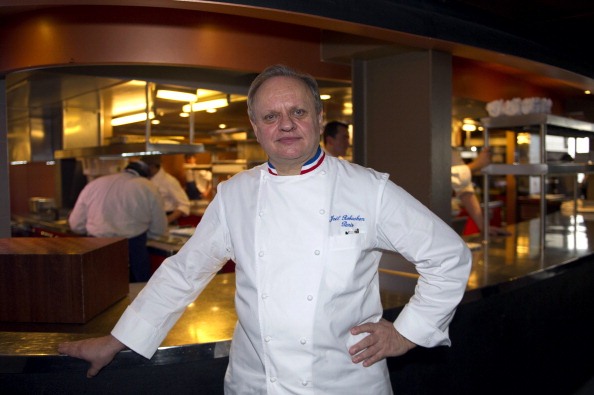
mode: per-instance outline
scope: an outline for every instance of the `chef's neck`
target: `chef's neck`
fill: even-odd
[[[271,174],[282,176],[293,176],[307,173],[318,167],[323,161],[325,157],[325,153],[319,146],[313,156],[304,161],[281,161],[281,163],[273,163],[274,161],[270,159],[268,161],[268,169]]]
[[[274,164],[278,176],[291,176],[298,175],[301,173],[301,169],[303,165],[305,162],[304,162],[292,165],[288,165],[284,164],[278,165]]]

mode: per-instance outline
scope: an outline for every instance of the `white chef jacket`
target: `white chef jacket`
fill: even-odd
[[[184,167],[186,171],[186,182],[195,182],[196,186],[201,193],[205,193],[208,189],[212,182],[212,172],[208,170],[202,169],[195,165],[189,164],[185,164]]]
[[[159,168],[158,172],[150,179],[157,187],[163,199],[164,207],[166,212],[172,212],[178,210],[187,216],[190,212],[190,203],[189,198],[177,179],[168,173],[167,173],[161,168]]]
[[[327,157],[320,166],[307,174],[292,176],[273,176],[265,164],[244,172],[219,185],[217,195],[206,211],[194,235],[176,255],[166,260],[124,314],[111,334],[136,352],[150,358],[178,318],[228,259],[236,261],[236,292],[235,303],[238,319],[233,338],[225,384],[226,394],[391,394],[391,387],[385,359],[368,368],[353,363],[347,349],[365,336],[351,336],[350,329],[359,324],[378,321],[382,315],[377,269],[382,250],[397,251],[415,264],[420,275],[416,292],[394,323],[401,335],[422,346],[449,345],[448,326],[465,289],[471,263],[471,255],[465,244],[451,228],[401,188],[388,180],[388,176],[336,158]]]
[[[452,188],[457,196],[459,196],[463,193],[467,193],[469,192],[474,193],[474,187],[472,183],[472,176],[471,171],[468,165],[462,164],[464,165],[456,165],[451,167],[451,178]]]
[[[162,200],[156,187],[147,179],[138,175],[134,172],[125,171],[117,174],[102,176],[92,181],[83,188],[69,217],[69,225],[74,232],[99,237],[122,237],[131,238],[146,232],[149,238],[164,236],[167,232],[167,221]]]

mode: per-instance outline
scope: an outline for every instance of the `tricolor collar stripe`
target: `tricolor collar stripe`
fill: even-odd
[[[300,174],[305,174],[310,172],[316,169],[323,161],[325,157],[325,153],[319,146],[317,151],[313,158],[306,162],[302,167]],[[273,175],[278,175],[277,171],[272,164],[268,160],[268,172]]]

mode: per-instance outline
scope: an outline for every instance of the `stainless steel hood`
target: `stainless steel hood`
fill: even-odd
[[[245,95],[255,74],[250,72],[148,65],[118,66],[73,66],[16,72],[7,75],[8,146],[10,162],[41,162],[64,158],[133,156],[142,153],[181,154],[202,152],[207,148],[199,142],[209,145],[210,141],[229,137],[213,136],[213,131],[236,128],[246,130],[251,130],[245,100],[232,100]],[[180,117],[183,103],[159,98],[155,94],[158,89],[186,91],[206,90],[222,92],[230,98],[227,107],[217,109],[216,113],[199,112],[187,118]],[[332,95],[332,99],[324,102],[326,115],[330,118],[343,119],[344,103],[350,103],[350,88],[348,84],[334,81],[319,81],[321,92]],[[132,114],[139,111],[155,116],[151,124],[135,123],[113,126],[111,122],[114,117]],[[121,140],[132,135],[137,139]],[[173,140],[177,144],[160,144]],[[139,103],[141,108],[129,108]]]
[[[55,159],[61,159],[83,157],[122,157],[143,155],[150,154],[191,154],[204,152],[204,144],[180,144],[152,143],[130,143],[114,144],[103,146],[92,147],[74,148],[54,151],[54,155]]]

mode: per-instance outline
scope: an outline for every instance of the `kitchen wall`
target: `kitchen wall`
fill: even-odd
[[[56,173],[57,167],[54,165],[49,165],[44,162],[30,163],[23,165],[13,165],[9,167],[10,203],[11,214],[28,214],[28,199],[31,197],[47,197],[56,198],[56,192],[58,189],[56,186]]]

